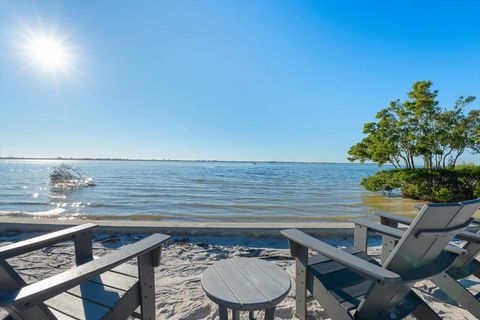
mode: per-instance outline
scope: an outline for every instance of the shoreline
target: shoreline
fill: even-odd
[[[161,233],[170,234],[176,236],[224,236],[271,237],[280,237],[279,231],[286,229],[296,228],[318,237],[339,237],[346,238],[353,237],[353,230],[354,224],[350,222],[314,222],[280,223],[256,222],[252,223],[244,222],[178,222],[156,221],[128,221],[106,220],[91,220],[87,219],[69,220],[40,219],[36,218],[12,218],[6,217],[0,219],[0,232],[49,232],[58,230],[85,223],[93,223],[99,225],[94,229],[96,233],[116,234],[135,233]]]

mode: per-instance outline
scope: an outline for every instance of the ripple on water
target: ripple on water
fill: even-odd
[[[415,212],[412,205],[420,202],[365,192],[359,184],[362,178],[374,173],[378,168],[372,165],[342,164],[322,164],[252,163],[123,161],[65,161],[79,167],[95,179],[96,187],[72,191],[50,189],[48,183],[51,169],[61,162],[49,161],[0,161],[0,211],[1,215],[18,214],[57,217],[86,216],[93,217],[103,217],[107,216],[136,219],[140,217],[150,217],[156,219],[203,221],[304,221],[345,218],[371,214],[374,210],[382,210],[410,214]]]

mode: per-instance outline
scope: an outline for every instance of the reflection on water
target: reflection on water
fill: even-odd
[[[376,165],[344,164],[328,164],[250,163],[198,162],[118,161],[67,161],[70,165],[80,167],[96,180],[96,187],[72,190],[50,189],[49,176],[53,167],[61,163],[53,161],[20,161],[2,160],[0,164],[0,214],[12,216],[30,215],[55,218],[82,217],[103,218],[202,221],[300,221],[333,220],[370,215],[377,210],[411,215],[416,212],[411,206],[422,202],[394,197],[387,197],[365,191],[359,184],[362,178],[372,174],[378,170]]]

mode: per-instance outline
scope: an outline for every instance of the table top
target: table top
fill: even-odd
[[[202,287],[209,298],[217,304],[236,310],[254,310],[267,309],[273,307],[284,299],[291,287],[291,280],[289,276],[283,269],[272,263],[255,258],[247,258],[235,257],[235,258],[223,260],[215,263],[204,272],[202,278]]]

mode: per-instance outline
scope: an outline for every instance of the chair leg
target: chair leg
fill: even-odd
[[[354,249],[358,251],[367,252],[368,244],[368,230],[365,226],[355,225],[354,232]]]
[[[449,275],[444,272],[431,279],[435,284],[451,298],[460,304],[464,308],[477,318],[480,318],[480,301],[464,287],[458,281],[454,279]]]
[[[267,309],[265,312],[265,320],[274,320],[275,308],[274,306],[273,308]]]
[[[142,320],[156,320],[155,309],[155,289],[154,276],[153,257],[151,253],[148,253],[138,257],[138,268],[140,287],[140,300],[141,308]]]
[[[240,318],[240,314],[238,310],[233,310],[232,308],[232,319],[235,320],[239,320]]]
[[[219,316],[220,320],[228,320],[228,309],[224,306],[219,305]]]
[[[396,245],[397,240],[391,237],[387,236],[383,236],[382,239],[382,246],[381,259],[382,265],[383,265],[395,247]]]
[[[296,314],[300,320],[306,320],[307,310],[306,302],[307,298],[307,293],[308,255],[308,249],[304,247],[300,247],[298,250],[296,260],[296,275],[295,279],[296,293]]]
[[[92,230],[87,230],[80,233],[75,234],[74,239],[75,256],[76,260],[76,265],[80,265],[89,261],[93,260],[92,237]]]
[[[339,320],[350,320],[355,319],[349,311],[340,304],[339,304],[337,299],[332,295],[318,278],[313,278],[312,291],[312,295],[315,300],[319,303],[324,310],[327,315],[332,319]]]
[[[415,317],[420,320],[442,320],[442,319],[434,310],[430,308],[430,306],[422,300],[418,306],[412,312]]]
[[[473,271],[473,275],[480,279],[480,267],[478,267]]]

